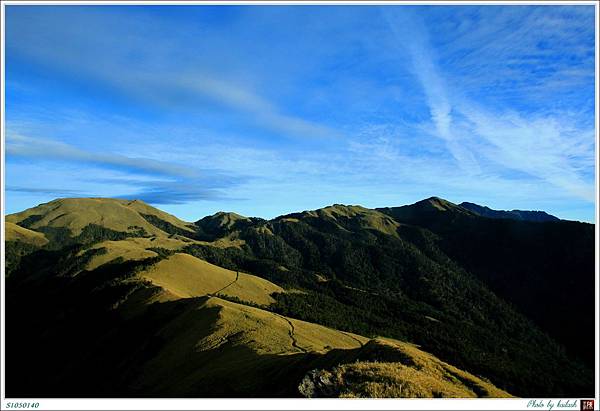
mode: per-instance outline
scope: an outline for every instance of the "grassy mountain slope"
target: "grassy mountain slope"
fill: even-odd
[[[264,221],[259,218],[248,218],[232,212],[218,212],[213,215],[205,217],[195,222],[197,233],[196,238],[200,240],[209,240],[207,241],[218,239],[231,241],[237,239],[236,232],[243,229]]]
[[[331,226],[345,231],[348,225],[348,229],[354,231],[363,230],[376,230],[388,235],[397,236],[398,223],[388,216],[375,210],[368,209],[361,206],[348,206],[337,204],[320,209],[292,214],[276,219],[285,223],[296,222],[308,219],[317,219],[325,222]]]
[[[128,237],[118,240],[112,240],[102,241],[91,246],[90,249],[102,249],[103,252],[94,256],[88,264],[87,269],[90,270],[115,259],[122,258],[125,260],[139,260],[157,255],[157,253],[164,252],[168,253],[177,251],[183,249],[191,244],[206,245],[216,248],[239,247],[240,241],[225,239],[220,239],[214,242],[209,242],[194,240],[182,236],[158,237],[153,236],[151,237]]]
[[[151,223],[144,216],[150,216],[165,222],[185,232],[193,233],[193,229],[186,223],[172,216],[146,204],[138,200],[131,201],[127,200],[99,198],[69,198],[55,200],[21,212],[7,216],[6,221],[14,223],[23,227],[43,232],[54,228],[67,229],[67,234],[71,236],[78,236],[86,226],[93,224],[120,232],[132,232],[140,229],[149,235],[162,236],[167,236],[167,233]]]
[[[181,298],[202,296],[209,294],[229,296],[260,305],[273,303],[275,301],[269,294],[285,291],[280,287],[259,277],[225,269],[196,258],[187,254],[177,253],[156,264],[139,274],[141,278],[146,279]]]
[[[24,228],[8,221],[5,224],[5,241],[17,241],[25,244],[29,244],[40,247],[48,243],[48,241],[42,233],[41,233]]]

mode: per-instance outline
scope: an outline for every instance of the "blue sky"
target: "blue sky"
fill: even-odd
[[[14,212],[60,197],[104,196],[142,199],[191,222],[220,210],[267,218],[286,213],[340,203],[373,207],[402,205],[435,195],[457,203],[467,200],[495,208],[545,210],[563,218],[594,222],[595,203],[594,62],[594,6],[64,6],[36,6],[6,5],[6,120],[5,159],[6,213]]]

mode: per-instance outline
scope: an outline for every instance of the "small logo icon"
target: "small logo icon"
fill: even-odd
[[[580,410],[583,411],[593,411],[594,409],[594,400],[580,400]]]

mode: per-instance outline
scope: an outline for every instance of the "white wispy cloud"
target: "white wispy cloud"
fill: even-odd
[[[48,160],[73,161],[94,165],[120,168],[128,172],[147,173],[159,175],[191,178],[199,176],[197,171],[187,167],[146,158],[135,158],[112,153],[89,152],[65,143],[48,139],[35,138],[16,134],[7,134],[5,151],[8,156],[17,157],[36,158]]]
[[[183,55],[177,53],[184,48],[173,38],[159,35],[164,28],[160,21],[143,19],[131,26],[127,18],[116,13],[108,19],[80,11],[71,11],[64,15],[59,11],[54,12],[53,19],[42,13],[30,16],[30,23],[47,28],[44,38],[32,37],[32,31],[19,25],[10,25],[8,35],[12,38],[19,38],[18,47],[11,45],[11,51],[79,78],[95,82],[100,81],[140,101],[157,105],[163,109],[187,110],[192,114],[203,113],[208,99],[211,111],[217,107],[242,116],[246,123],[290,137],[315,138],[331,138],[340,136],[339,130],[287,111],[246,82],[234,79],[226,70],[212,67],[207,61],[188,52]],[[148,46],[148,32],[152,40],[151,53]],[[65,24],[56,24],[66,18]],[[100,38],[96,32],[104,33]],[[107,20],[111,29],[107,30]]]
[[[591,202],[595,200],[594,183],[588,172],[594,169],[593,149],[595,137],[593,130],[579,130],[562,123],[559,119],[553,117],[537,118],[526,118],[517,113],[489,113],[473,105],[461,105],[459,109],[472,124],[472,132],[486,141],[490,145],[480,145],[475,149],[489,161],[497,163],[507,168],[524,172],[544,180],[579,197]]]
[[[462,136],[457,134],[454,129],[452,112],[453,108],[448,93],[444,78],[440,75],[426,31],[422,27],[423,23],[416,14],[405,12],[384,11],[384,16],[396,38],[398,48],[407,51],[415,74],[423,88],[426,99],[435,128],[435,135],[446,141],[447,148],[456,160],[459,167],[469,174],[479,174],[481,170],[478,160],[465,146]]]
[[[196,167],[185,166],[175,163],[140,157],[130,157],[114,153],[90,152],[59,141],[12,134],[7,135],[5,152],[9,161],[21,158],[29,160],[49,161],[78,166],[84,182],[94,183],[94,187],[118,187],[128,189],[127,193],[117,197],[136,198],[156,204],[180,204],[200,200],[217,200],[231,198],[223,190],[234,187],[247,180],[245,176],[227,174],[219,170],[199,168],[196,161]],[[6,190],[19,193],[61,195],[83,195],[83,190],[67,188],[82,181],[66,180],[64,188],[33,187],[17,185],[10,185]],[[120,176],[107,179],[94,177],[93,168],[118,171]],[[93,191],[85,191],[86,195],[96,195]]]
[[[449,86],[437,66],[434,51],[417,15],[409,13],[386,14],[387,20],[400,46],[407,49],[416,76],[423,88],[437,136],[445,140],[448,148],[460,167],[472,175],[478,175],[491,164],[507,169],[526,173],[590,202],[594,201],[594,181],[588,177],[594,165],[591,156],[593,152],[594,137],[593,130],[586,130],[563,123],[558,117],[550,116],[544,117],[530,113],[522,114],[515,111],[509,112],[491,108],[475,103],[459,91],[461,85],[455,81]],[[509,37],[524,35],[521,28]],[[510,30],[510,24],[504,24],[501,29]],[[499,47],[497,42],[489,47]],[[525,30],[533,30],[529,25]],[[502,43],[510,47],[511,43]]]
[[[541,105],[570,105],[580,92],[587,90],[592,91],[594,76],[594,8],[590,5],[585,6],[527,7],[518,6],[508,7],[475,7],[455,8],[452,13],[444,14],[442,22],[427,27],[435,41],[439,59],[463,93],[482,94],[510,104],[526,102]]]
[[[258,122],[274,130],[289,134],[308,138],[315,137],[320,138],[337,137],[341,134],[332,128],[296,116],[283,114],[275,105],[259,95],[238,84],[234,84],[217,78],[213,76],[188,74],[170,79],[172,83],[168,84],[169,87],[179,87],[183,90],[189,90],[214,99],[231,107],[253,115]]]
[[[55,196],[79,196],[90,195],[86,192],[81,190],[72,190],[63,188],[55,187],[47,187],[43,188],[35,187],[13,186],[11,185],[4,188],[8,191],[21,193],[34,194],[47,194]]]

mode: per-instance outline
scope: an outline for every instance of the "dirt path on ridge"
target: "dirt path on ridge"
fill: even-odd
[[[290,329],[288,333],[292,341],[292,347],[296,348],[301,351],[305,353],[309,353],[307,352],[309,351],[299,346],[296,338],[295,337],[295,328],[292,322],[287,318],[279,314],[275,313],[272,314],[274,314],[286,321],[290,327]]]
[[[236,277],[233,281],[222,288],[212,293],[209,293],[206,295],[211,296],[215,296],[229,287],[238,281],[239,277],[239,271],[236,271]]]

